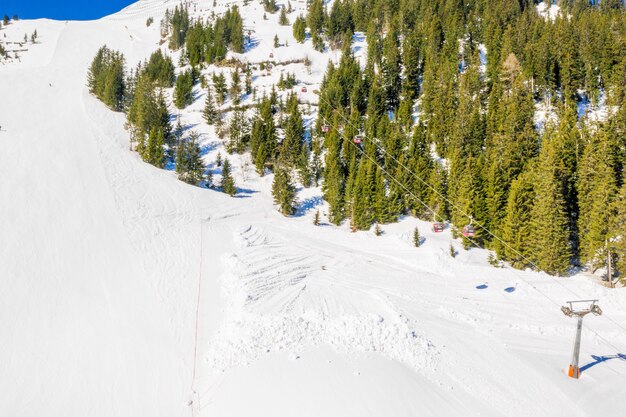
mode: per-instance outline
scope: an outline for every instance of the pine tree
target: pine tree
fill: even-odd
[[[288,170],[285,167],[281,166],[276,169],[272,189],[272,194],[274,198],[274,203],[278,205],[281,213],[286,216],[290,216],[294,214],[295,210],[296,189],[291,180],[291,176]]]
[[[229,141],[226,145],[226,150],[230,153],[243,153],[248,145],[250,137],[248,122],[246,118],[244,110],[240,109],[236,109],[232,115],[229,130]]]
[[[620,273],[622,282],[626,281],[626,181],[622,186],[618,197],[614,203],[614,210],[616,214],[611,223],[611,227],[610,240],[614,249],[617,259],[615,267],[616,271]]]
[[[418,227],[415,227],[413,233],[413,243],[415,247],[419,247],[421,244],[421,239]]]
[[[580,253],[582,262],[590,265],[592,273],[598,266],[604,266],[606,262],[605,242],[608,236],[610,220],[614,216],[613,209],[613,201],[617,195],[618,190],[615,177],[608,158],[610,153],[608,139],[604,131],[591,134],[589,142],[585,147],[578,173],[578,190],[580,213],[578,220],[578,226],[580,238]]]
[[[319,226],[321,222],[321,217],[319,209],[317,209],[313,219],[313,223],[315,226]]]
[[[302,16],[298,16],[294,22],[293,27],[293,35],[297,42],[301,43],[305,43],[304,42],[306,38],[306,23],[303,17]]]
[[[222,157],[221,152],[218,152],[217,156],[216,157],[216,165],[217,167],[221,167],[222,165]]]
[[[297,104],[296,95],[291,95],[289,99],[291,103],[288,110],[290,113],[286,121],[285,136],[280,149],[281,160],[285,163],[287,167],[294,168],[298,166],[298,162],[304,142],[304,134],[305,132],[301,114]]]
[[[401,68],[400,63],[400,56],[398,44],[397,35],[394,28],[387,33],[383,45],[382,65],[383,85],[386,96],[386,102],[389,109],[395,109],[399,106],[401,80],[400,75]]]
[[[229,160],[226,157],[223,162],[222,173],[221,187],[223,192],[231,196],[231,197],[235,195],[237,191],[231,171],[231,165]]]
[[[273,42],[274,48],[279,48],[280,46],[278,35],[275,35]]]
[[[226,99],[227,93],[227,89],[225,76],[221,73],[218,75],[213,75],[212,79],[216,94],[216,98],[218,105],[222,105]]]
[[[565,201],[559,179],[555,176],[554,159],[555,150],[550,143],[544,143],[540,156],[540,160],[535,181],[535,196],[534,203],[531,213],[531,234],[530,251],[535,264],[539,269],[550,274],[562,276],[566,274],[569,268],[571,255],[569,241],[568,221],[565,209]]]
[[[534,176],[533,172],[529,170],[520,175],[517,179],[512,182],[508,198],[506,213],[503,223],[502,232],[502,238],[506,244],[503,248],[503,259],[508,260],[513,267],[521,269],[532,266],[527,259],[532,257],[529,247],[532,240],[531,217],[531,213],[535,197],[534,182]]]
[[[329,220],[335,224],[339,224],[345,219],[344,204],[345,178],[343,163],[340,157],[340,146],[339,139],[334,131],[328,136],[326,140],[327,151],[325,159],[324,181],[322,187],[324,198],[329,204]]]
[[[377,222],[374,229],[375,236],[380,236],[384,233],[383,232],[379,224]]]
[[[150,132],[146,149],[142,154],[143,160],[157,167],[162,168],[164,165],[165,159],[165,155],[163,146],[165,141],[163,131],[154,127]]]
[[[175,83],[174,100],[175,106],[180,109],[184,108],[188,105],[192,104],[193,100],[193,90],[192,92],[194,82],[193,75],[191,70],[187,70],[178,76]]]
[[[287,26],[289,25],[289,21],[286,14],[286,9],[284,5],[281,8],[281,12],[279,18],[279,24],[283,26]]]
[[[207,91],[205,102],[205,106],[203,112],[203,117],[207,124],[211,125],[215,124],[219,115],[212,97],[211,88],[209,87]]]
[[[196,185],[204,179],[204,175],[205,167],[201,157],[201,150],[198,144],[199,136],[196,132],[192,132],[189,137],[189,139],[181,139],[177,147],[176,160],[176,170],[179,179],[190,184]]]
[[[239,71],[236,67],[232,73],[231,84],[230,88],[229,93],[234,105],[239,105],[241,97],[241,79]]]

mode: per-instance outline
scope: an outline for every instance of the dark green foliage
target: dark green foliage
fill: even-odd
[[[176,170],[179,179],[193,185],[198,185],[204,178],[205,167],[201,157],[201,150],[198,143],[199,136],[196,132],[192,132],[188,138],[179,141],[176,151]]]
[[[189,105],[193,103],[193,94],[194,76],[192,70],[186,70],[177,77],[175,85],[174,96],[174,103],[177,108],[182,109]]]
[[[241,97],[241,79],[238,68],[235,68],[231,75],[231,84],[229,92],[231,98],[234,105],[238,105],[240,101]]]
[[[175,77],[174,65],[170,57],[162,53],[160,49],[153,53],[143,70],[150,81],[159,87],[166,88],[172,87],[174,85]]]
[[[237,191],[232,174],[230,161],[226,157],[223,162],[222,170],[222,174],[221,187],[223,192],[231,196],[235,195]]]
[[[163,130],[155,127],[150,132],[145,149],[143,150],[142,155],[143,160],[159,168],[163,168],[165,160],[164,143],[165,145],[165,136]]]
[[[292,182],[290,172],[287,168],[280,166],[276,170],[274,180],[272,186],[272,194],[274,198],[274,203],[279,206],[279,211],[286,216],[294,215],[295,209],[296,189]]]
[[[250,137],[250,147],[252,160],[259,174],[264,176],[265,169],[271,166],[276,154],[277,144],[276,130],[272,108],[272,101],[269,97],[264,97],[259,106],[259,110],[257,114],[253,119]]]
[[[317,209],[314,216],[313,220],[313,224],[316,226],[319,226],[321,223],[321,217],[319,209]]]
[[[556,149],[550,143],[546,143],[541,153],[535,178],[535,196],[530,215],[530,224],[532,233],[530,245],[531,258],[540,270],[556,275],[565,275],[569,269],[571,252],[569,242],[568,220],[565,208],[565,200],[559,179],[556,175],[555,162],[555,155]]]
[[[125,69],[125,60],[123,54],[109,49],[105,46],[100,48],[91,64],[88,75],[88,85],[90,93],[94,95],[104,102],[107,106],[116,111],[122,111],[124,108],[126,88]]]
[[[285,122],[285,136],[280,147],[280,154],[281,162],[290,168],[296,168],[301,155],[304,141],[304,133],[305,133],[301,114],[297,104],[297,99],[294,93],[288,100],[291,104],[287,110],[289,114]]]
[[[219,105],[223,104],[227,96],[227,89],[226,80],[224,75],[225,74],[221,73],[217,75],[214,74],[212,78],[213,83],[216,95],[216,100]]]
[[[195,23],[186,31],[184,56],[188,59],[190,65],[195,66],[205,63],[210,64],[224,59],[229,48],[233,51],[239,53],[244,52],[243,20],[236,5],[234,5],[222,16],[215,19],[212,25],[206,25],[199,21]]]
[[[413,244],[415,247],[419,247],[421,244],[421,239],[418,227],[415,227],[413,232],[413,236],[412,238]]]
[[[212,95],[210,86],[207,90],[205,101],[205,105],[203,111],[203,117],[207,124],[214,125],[220,117],[220,115],[217,109]]]
[[[230,153],[243,153],[246,149],[250,139],[249,124],[244,111],[240,109],[236,109],[232,114],[232,115],[229,127],[229,140],[226,146],[226,150]]]
[[[614,210],[616,214],[611,223],[610,241],[617,258],[615,269],[619,272],[622,283],[626,281],[626,182],[624,182],[618,197],[614,204]]]
[[[305,19],[301,16],[298,16],[295,20],[293,26],[293,35],[297,42],[302,43],[305,41],[306,35],[306,23]]]
[[[181,7],[176,6],[170,20],[171,29],[170,30],[171,36],[169,44],[169,47],[174,50],[180,49],[185,43],[186,38],[190,25],[190,20],[187,7],[181,5]]]
[[[287,26],[289,25],[289,21],[286,14],[286,10],[285,6],[282,6],[281,8],[281,12],[279,18],[279,24],[283,26]]]
[[[271,13],[275,13],[278,9],[278,7],[275,0],[262,0],[262,1],[264,8],[265,11]]]
[[[611,219],[616,215],[613,202],[617,195],[618,188],[615,176],[610,163],[610,139],[603,130],[591,134],[582,156],[578,172],[578,193],[580,212],[578,219],[578,228],[580,236],[580,253],[582,262],[590,265],[592,272],[597,268],[605,265],[606,259],[605,242],[608,237]]]

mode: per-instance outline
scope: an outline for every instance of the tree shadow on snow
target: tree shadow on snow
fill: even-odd
[[[242,188],[237,187],[237,194],[233,197],[236,198],[249,198],[254,194],[258,193],[258,191],[250,189]]]
[[[619,359],[625,361],[626,361],[626,355],[621,353],[619,353],[615,355],[607,355],[603,356],[591,355],[591,358],[595,360],[581,367],[579,371],[584,372],[592,367],[609,360],[615,359]]]
[[[322,204],[323,200],[322,196],[316,196],[304,200],[300,203],[293,217],[301,217],[305,215],[309,211],[316,208]]]

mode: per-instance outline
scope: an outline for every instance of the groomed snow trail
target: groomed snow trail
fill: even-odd
[[[294,219],[278,215],[271,202],[271,177],[237,180],[248,191],[233,199],[214,191],[187,186],[170,173],[150,166],[129,150],[123,115],[111,112],[86,92],[86,68],[101,45],[124,51],[130,67],[158,48],[160,14],[178,2],[163,0],[143,0],[114,15],[95,22],[24,21],[4,29],[12,35],[37,28],[41,41],[21,61],[0,67],[0,88],[6,92],[0,102],[0,284],[0,416],[25,416],[342,416],[621,416],[626,405],[622,390],[626,377],[626,361],[612,357],[626,349],[626,334],[603,317],[585,319],[610,345],[585,329],[580,361],[588,367],[579,381],[569,380],[564,373],[570,354],[575,323],[545,297],[563,302],[577,294],[600,299],[604,312],[626,328],[626,291],[609,291],[583,276],[561,280],[562,286],[542,274],[493,268],[487,264],[487,252],[463,249],[454,260],[449,256],[450,233],[432,234],[427,223],[407,218],[397,224],[384,226],[385,234],[349,233],[346,227],[312,226],[312,216],[319,202],[319,189],[301,191],[301,199],[307,203]],[[275,21],[263,21],[258,2],[239,3],[248,25],[256,24],[258,45],[245,55],[252,61],[263,59],[271,52]],[[316,82],[332,54],[311,54]],[[312,49],[309,41],[304,45],[280,49],[277,60]],[[198,101],[181,115],[189,125],[200,121]],[[223,148],[210,129],[200,127],[214,153]],[[411,247],[411,231],[417,225],[426,242],[418,249]],[[195,2],[198,11],[211,11],[213,0]],[[296,46],[288,28],[281,28],[281,38]],[[153,15],[156,24],[147,29],[145,19]]]

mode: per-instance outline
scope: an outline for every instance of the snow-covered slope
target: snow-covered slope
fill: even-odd
[[[626,352],[626,291],[609,290],[581,276],[556,281],[542,274],[492,268],[483,250],[464,251],[448,232],[434,236],[427,223],[408,218],[384,228],[385,234],[349,233],[346,227],[312,226],[314,208],[320,205],[319,190],[308,190],[300,195],[303,205],[295,218],[285,219],[273,208],[270,193],[271,177],[239,176],[240,199],[186,185],[169,172],[150,167],[129,150],[123,115],[110,112],[85,90],[86,70],[97,49],[104,44],[123,51],[131,66],[158,48],[160,15],[177,1],[143,0],[110,17],[94,22],[22,21],[2,30],[19,38],[37,28],[41,40],[17,61],[0,67],[0,144],[0,416],[417,416],[621,416],[626,404],[621,388],[626,380],[626,362],[614,355]],[[605,316],[587,317],[580,360],[586,367],[581,380],[570,380],[564,373],[569,361],[575,323],[559,311],[560,303],[581,297],[599,298]],[[256,25],[260,44],[244,55],[252,62],[269,52],[275,30],[292,45],[277,52],[278,60],[313,51],[308,40],[304,47],[296,45],[287,28],[276,28],[277,14],[264,21],[257,1],[241,9],[248,26]],[[311,73],[309,82],[317,83],[331,54],[310,55],[320,69]],[[197,126],[211,145],[208,161],[222,146],[209,128]],[[181,116],[186,123],[200,123],[197,102]],[[412,248],[411,233],[417,225],[425,241],[420,249]],[[196,13],[210,13],[213,0],[196,2]],[[460,253],[455,259],[448,254],[451,241]],[[156,18],[153,27],[144,25],[149,16]]]

